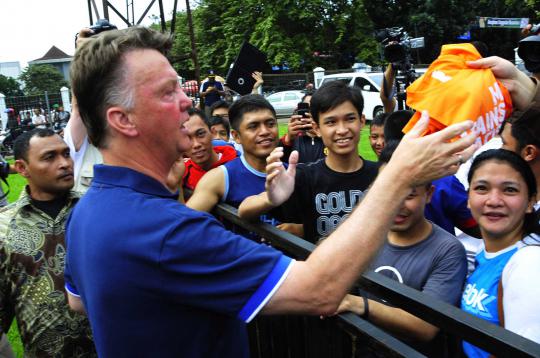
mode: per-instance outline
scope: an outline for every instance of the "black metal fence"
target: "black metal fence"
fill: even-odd
[[[350,313],[323,320],[314,317],[294,316],[260,316],[249,325],[251,355],[258,358],[275,357],[361,357],[365,356],[386,357],[420,357],[424,355],[371,323]],[[540,345],[502,328],[470,315],[456,307],[430,297],[418,291],[376,273],[369,272],[363,274],[358,283],[361,288],[422,319],[438,327],[442,332],[456,339],[464,339],[491,353],[500,357],[540,357]],[[238,217],[236,208],[221,203],[215,210],[215,215],[231,223],[258,234],[274,247],[297,259],[304,259],[315,249],[314,245],[295,236],[267,224],[248,222]],[[449,341],[445,356],[459,356],[460,352]]]

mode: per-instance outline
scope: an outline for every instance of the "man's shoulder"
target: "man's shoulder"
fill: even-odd
[[[444,252],[454,251],[465,255],[465,249],[462,243],[455,236],[433,223],[433,230],[428,241],[433,248],[440,248]]]

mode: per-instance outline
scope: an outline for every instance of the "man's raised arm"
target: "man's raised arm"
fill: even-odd
[[[470,157],[475,149],[473,144],[475,137],[473,132],[452,143],[448,141],[473,127],[470,121],[453,125],[441,131],[425,137],[420,137],[429,123],[429,115],[424,111],[419,122],[403,139],[386,168],[378,177],[364,199],[345,221],[303,262],[296,262],[284,282],[263,309],[263,313],[272,314],[294,312],[300,313],[329,315],[335,313],[340,303],[350,288],[377,253],[402,202],[414,187],[438,178],[455,173],[459,165]]]

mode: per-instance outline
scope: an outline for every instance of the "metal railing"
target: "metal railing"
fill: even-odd
[[[369,322],[350,312],[323,321],[312,317],[289,316],[279,317],[260,316],[249,326],[251,351],[253,357],[352,357],[363,356],[367,353],[372,356],[389,356],[422,357],[421,353]],[[357,283],[361,288],[438,327],[442,331],[469,342],[499,357],[540,357],[540,345],[505,329],[473,316],[455,307],[379,274],[366,271]],[[214,214],[226,221],[263,237],[267,243],[294,258],[302,260],[308,257],[315,247],[309,242],[264,223],[249,222],[238,217],[236,209],[226,204],[221,204],[216,207]]]

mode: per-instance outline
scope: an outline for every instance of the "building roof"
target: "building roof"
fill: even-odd
[[[59,49],[55,46],[52,46],[44,56],[35,60],[29,62],[40,61],[52,60],[63,59],[70,59],[72,56],[67,55],[66,53]]]

